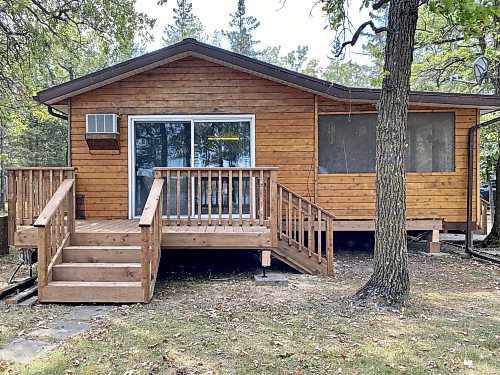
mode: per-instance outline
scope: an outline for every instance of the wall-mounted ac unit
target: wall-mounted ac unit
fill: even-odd
[[[87,144],[90,150],[119,150],[119,116],[116,114],[86,114],[86,138]]]

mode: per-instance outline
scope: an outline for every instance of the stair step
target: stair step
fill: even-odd
[[[140,246],[82,246],[72,245],[64,248],[62,256],[63,263],[135,263],[141,261],[141,250]]]
[[[125,282],[129,281],[133,282],[141,280],[141,263],[61,263],[53,267],[52,279],[55,281],[70,281],[93,282]]]
[[[71,245],[88,246],[111,246],[130,245],[141,246],[141,233],[87,233],[77,232],[72,234],[71,239]]]
[[[144,302],[144,293],[140,282],[90,282],[68,281],[51,281],[47,286],[39,288],[39,300],[42,302],[66,303],[64,302],[81,303],[131,303]]]

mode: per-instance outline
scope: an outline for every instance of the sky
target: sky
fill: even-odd
[[[334,32],[329,29],[327,21],[320,5],[315,6],[316,0],[287,0],[283,5],[283,0],[246,0],[246,11],[247,15],[256,17],[261,25],[254,31],[254,38],[262,42],[256,47],[261,48],[268,46],[282,46],[281,51],[282,55],[300,45],[307,45],[309,49],[309,58],[315,58],[319,60],[322,66],[326,66],[329,61],[328,57],[333,57],[332,44],[334,37]],[[200,18],[205,27],[205,32],[210,35],[214,30],[223,28],[227,29],[230,18],[230,14],[235,12],[237,7],[237,0],[191,0],[193,7],[193,13]],[[147,47],[147,52],[162,48],[162,36],[164,27],[173,22],[173,13],[172,9],[176,4],[176,0],[169,0],[164,6],[157,6],[157,0],[137,0],[136,9],[147,14],[150,18],[157,18],[155,30],[153,30],[154,42]],[[368,18],[367,12],[359,12],[359,6],[360,0],[353,0],[350,12],[354,26],[364,21]],[[347,51],[346,61],[352,59],[359,63],[370,63],[369,57],[361,55],[361,45]]]

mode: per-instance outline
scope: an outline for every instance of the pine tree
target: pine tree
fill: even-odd
[[[254,57],[258,54],[253,47],[261,42],[260,41],[254,40],[251,33],[261,24],[255,17],[250,16],[246,16],[245,1],[243,0],[238,0],[238,7],[236,13],[231,14],[231,21],[229,22],[230,30],[228,31],[224,31],[223,34],[228,40],[232,51],[249,56]]]
[[[173,44],[188,38],[194,38],[198,40],[204,40],[204,27],[199,18],[192,13],[192,3],[186,0],[177,0],[177,8],[173,8],[174,16],[174,25],[168,25],[164,30],[163,41],[165,46]]]

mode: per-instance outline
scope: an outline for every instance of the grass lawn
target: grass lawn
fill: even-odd
[[[289,287],[257,287],[253,284],[249,270],[239,269],[237,273],[191,272],[167,272],[157,285],[154,300],[148,305],[117,306],[108,317],[97,324],[92,330],[63,342],[56,351],[25,365],[0,362],[0,373],[15,374],[246,374],[500,374],[500,267],[451,255],[430,258],[411,250],[412,299],[405,311],[385,312],[347,309],[344,300],[362,285],[371,272],[371,255],[366,253],[336,253],[335,276],[331,278],[289,273]],[[0,345],[64,314],[70,306],[39,305],[31,309],[0,306]]]

